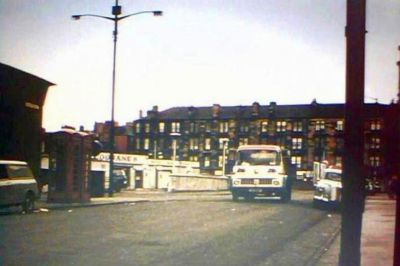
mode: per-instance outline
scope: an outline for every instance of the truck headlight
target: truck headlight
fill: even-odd
[[[241,183],[239,179],[235,179],[234,181],[233,179],[233,184],[236,185],[240,185],[240,183]]]
[[[280,184],[279,180],[273,180],[272,184],[276,186],[280,185]]]

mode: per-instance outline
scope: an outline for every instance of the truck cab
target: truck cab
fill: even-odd
[[[236,161],[234,166],[232,175],[230,175],[230,190],[235,201],[242,197],[250,201],[256,197],[267,197],[278,198],[285,203],[291,199],[291,183],[292,177],[289,177],[289,167],[288,162],[282,149],[276,145],[245,145],[238,147],[236,155]]]

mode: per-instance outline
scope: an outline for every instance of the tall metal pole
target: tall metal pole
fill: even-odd
[[[225,170],[226,158],[225,160],[226,154],[226,146],[227,142],[225,141],[223,141],[223,150],[222,165],[222,176],[225,176]]]
[[[364,98],[365,66],[366,0],[347,0],[347,15],[346,38],[347,51],[346,58],[346,91],[344,145],[345,151],[343,169],[343,187],[342,210],[342,223],[339,265],[344,266],[356,266],[360,265],[361,255],[361,240],[362,218],[365,201],[364,184],[365,180],[364,171]]]
[[[110,147],[110,151],[109,180],[109,189],[108,193],[111,198],[113,195],[113,184],[114,162],[114,151],[115,129],[114,109],[115,99],[115,95],[116,73],[116,56],[117,46],[118,24],[118,15],[121,14],[121,8],[118,4],[118,0],[116,0],[115,5],[112,9],[112,13],[114,16],[114,25],[113,38],[114,36],[113,43],[113,59],[112,82],[112,92],[111,115],[110,136],[109,143]]]
[[[172,174],[175,174],[176,170],[176,156],[177,144],[177,140],[175,137],[173,140],[173,167]]]

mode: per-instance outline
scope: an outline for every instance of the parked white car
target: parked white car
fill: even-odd
[[[324,172],[323,178],[316,183],[315,187],[313,200],[314,206],[319,207],[323,205],[339,205],[341,201],[342,191],[342,170],[333,168],[326,168]]]
[[[39,195],[38,186],[36,181],[27,163],[22,161],[0,160],[0,207],[6,207],[16,205],[21,205],[24,212],[32,212],[34,209],[34,204]]]

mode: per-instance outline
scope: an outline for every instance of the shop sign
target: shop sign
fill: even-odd
[[[147,158],[147,156],[140,155],[126,154],[114,154],[114,162],[117,163],[133,164],[136,163],[144,163]],[[101,161],[109,162],[110,160],[110,154],[108,153],[101,153],[95,157],[96,160]]]

